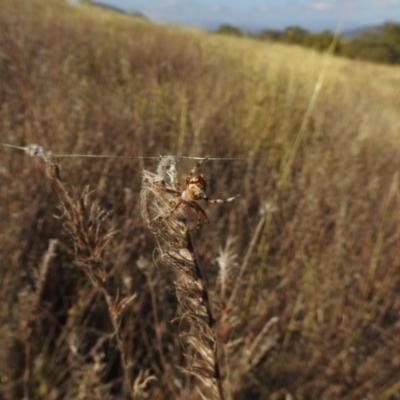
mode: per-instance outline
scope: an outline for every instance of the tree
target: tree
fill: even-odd
[[[262,30],[256,35],[257,38],[262,39],[272,40],[276,41],[281,39],[283,34],[281,31],[266,29]]]
[[[219,27],[216,31],[216,33],[223,34],[238,36],[243,36],[243,32],[237,27],[227,24],[223,24],[219,26]]]
[[[282,40],[288,43],[297,44],[303,44],[305,39],[308,34],[308,32],[304,29],[300,27],[294,26],[292,27],[288,27],[284,30],[282,38]]]
[[[389,62],[393,64],[400,64],[400,24],[394,23],[386,23],[383,31],[381,35],[379,36],[378,45],[384,48]]]
[[[334,34],[330,31],[326,30],[324,31],[319,33],[311,34],[306,35],[305,39],[304,40],[304,44],[305,46],[314,48],[318,50],[319,51],[323,51],[327,50],[331,46],[334,36]]]

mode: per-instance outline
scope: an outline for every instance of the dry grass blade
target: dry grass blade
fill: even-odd
[[[176,208],[176,196],[172,196],[172,192],[176,190],[176,163],[174,157],[165,157],[160,160],[156,175],[145,170],[143,174],[141,197],[142,211],[143,217],[153,233],[157,236],[161,244],[162,263],[172,269],[175,273],[175,286],[177,298],[182,308],[181,333],[181,338],[184,345],[188,364],[185,371],[202,381],[205,392],[202,394],[209,399],[224,399],[217,357],[217,345],[213,319],[208,293],[200,266],[197,260],[190,231],[183,207]]]
[[[103,295],[108,307],[109,314],[117,344],[121,357],[121,361],[124,377],[124,390],[127,396],[132,396],[132,386],[128,363],[120,325],[120,315],[127,305],[134,300],[135,294],[120,301],[118,289],[115,296],[109,292],[106,284],[107,272],[102,258],[105,247],[116,231],[112,229],[108,229],[105,225],[109,213],[95,203],[91,203],[89,187],[85,187],[80,197],[70,193],[60,174],[60,167],[59,162],[50,158],[47,162],[47,174],[51,179],[60,201],[59,209],[62,214],[56,218],[62,219],[64,228],[73,242],[75,253],[75,260],[77,265],[82,268],[92,283]]]
[[[216,330],[225,399],[335,399],[350,400],[399,398],[400,359],[393,350],[400,347],[400,195],[396,174],[400,169],[399,147],[400,107],[400,68],[327,55],[283,43],[207,33],[194,29],[161,24],[97,7],[94,3],[73,5],[61,0],[2,0],[0,16],[0,289],[0,398],[125,399],[123,361],[128,367],[131,383],[149,367],[158,380],[151,382],[151,400],[200,399],[196,377],[183,373],[175,366],[186,366],[181,353],[188,353],[189,367],[210,379],[215,373],[203,359],[212,358],[213,342],[208,343],[202,355],[197,355],[191,323],[201,332],[201,341]],[[188,220],[195,228],[197,215],[205,225],[206,219],[198,208],[176,203],[190,184],[197,196],[204,187],[200,165],[183,188],[176,184],[175,160],[163,158],[157,170],[149,167],[147,157],[159,154],[195,155],[207,154],[213,157],[206,167],[213,170],[209,188],[216,188],[222,200],[241,192],[234,204],[218,206],[201,199],[197,203],[212,214],[210,226],[203,225],[197,245],[212,296],[215,328],[209,315],[198,264],[186,233]],[[53,212],[60,203],[43,181],[43,161],[63,156],[62,184],[57,164],[49,165],[49,173],[65,210]],[[143,168],[148,170],[142,212],[162,251],[156,249],[137,202]],[[172,324],[178,300],[168,284],[171,276],[179,280],[177,294],[187,307],[177,306],[181,323]],[[109,220],[95,204],[106,204],[119,238],[107,239]],[[214,261],[221,243],[239,232],[239,238]],[[152,255],[166,265],[139,267],[140,259],[150,260]],[[337,49],[343,55],[353,40],[339,39]],[[263,205],[267,198],[280,209],[272,215]],[[80,189],[76,191],[67,184],[74,170],[80,172],[72,179]],[[59,240],[53,258],[49,242]],[[367,50],[381,60],[379,48]],[[88,183],[95,193],[81,192]],[[266,325],[277,316],[280,322]]]
[[[149,398],[149,394],[147,390],[148,388],[148,384],[152,381],[157,380],[157,378],[153,375],[151,375],[149,370],[143,371],[142,369],[138,375],[135,380],[133,386],[133,396],[134,400],[138,400],[145,399]]]

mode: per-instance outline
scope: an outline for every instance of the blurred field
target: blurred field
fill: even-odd
[[[204,206],[210,219],[195,236],[196,246],[215,308],[220,344],[222,375],[227,399],[400,399],[400,215],[399,211],[400,69],[330,57],[292,46],[264,43],[244,38],[224,37],[194,29],[163,25],[87,6],[72,6],[60,0],[0,0],[0,142],[22,146],[36,143],[57,154],[104,154],[134,156],[176,155],[243,158],[239,160],[208,161],[201,170],[210,179],[209,198],[225,198],[241,193],[234,203]],[[0,399],[123,399],[120,356],[104,299],[74,263],[73,246],[56,218],[58,201],[46,176],[43,162],[20,151],[0,146],[0,338]],[[90,197],[111,213],[108,224],[118,230],[102,257],[107,266],[109,290],[123,296],[138,295],[124,313],[120,327],[133,381],[146,368],[158,378],[146,388],[151,399],[199,399],[194,385],[179,368],[186,365],[181,347],[172,277],[157,263],[156,243],[141,219],[139,200],[141,170],[155,170],[157,160],[61,158],[62,176],[79,194],[87,184],[94,191]],[[230,285],[222,290],[216,257],[230,239],[236,259],[229,271]],[[182,182],[196,161],[184,159],[177,166]],[[54,257],[47,261],[49,242],[57,238]],[[307,111],[313,94],[319,94],[312,109]],[[267,203],[277,211],[263,215]],[[235,286],[237,291],[234,303],[228,301]]]

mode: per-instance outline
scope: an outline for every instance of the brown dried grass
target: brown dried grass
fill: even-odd
[[[242,196],[228,206],[206,207],[211,221],[196,234],[196,248],[204,273],[216,325],[210,334],[219,344],[218,356],[224,393],[227,399],[267,398],[326,399],[399,398],[399,388],[399,253],[399,202],[398,189],[399,70],[331,58],[325,82],[283,184],[279,184],[300,128],[322,64],[319,54],[290,47],[261,44],[244,39],[222,38],[197,31],[163,26],[54,1],[3,0],[0,21],[0,141],[24,146],[35,142],[58,153],[133,155],[183,154],[247,158],[241,161],[214,161],[203,168],[210,181],[210,193],[224,198],[239,192]],[[138,397],[151,392],[151,399],[199,399],[194,381],[178,368],[186,363],[180,340],[182,311],[173,290],[170,270],[155,265],[157,243],[140,216],[141,171],[157,168],[147,160],[62,158],[66,231],[54,215],[58,215],[57,175],[46,180],[42,160],[5,148],[1,150],[0,222],[1,332],[0,355],[1,395],[4,399],[37,398],[122,398],[124,390],[124,362]],[[110,316],[110,306],[137,295],[118,317],[118,327]],[[100,261],[98,281],[76,259]],[[95,190],[90,199],[79,194],[88,185]],[[177,165],[179,175],[191,167],[183,160]],[[103,241],[111,227],[117,230],[105,246]],[[187,217],[178,214],[177,230]],[[105,284],[110,303],[101,288]],[[279,202],[272,203],[279,189]]]

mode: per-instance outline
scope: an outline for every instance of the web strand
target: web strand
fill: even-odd
[[[108,155],[86,154],[72,154],[54,153],[50,151],[46,151],[39,145],[35,144],[31,144],[27,146],[18,146],[4,143],[0,143],[1,146],[18,150],[22,150],[31,156],[37,156],[46,160],[51,157],[60,158],[82,158],[105,159],[124,159],[128,160],[139,159],[160,159],[160,157],[167,157],[171,155],[145,156],[130,156]],[[267,158],[263,157],[207,157],[209,161],[210,160],[251,160],[263,160]],[[178,159],[182,159],[201,160],[206,157],[193,156],[182,156],[172,155],[174,157]]]

